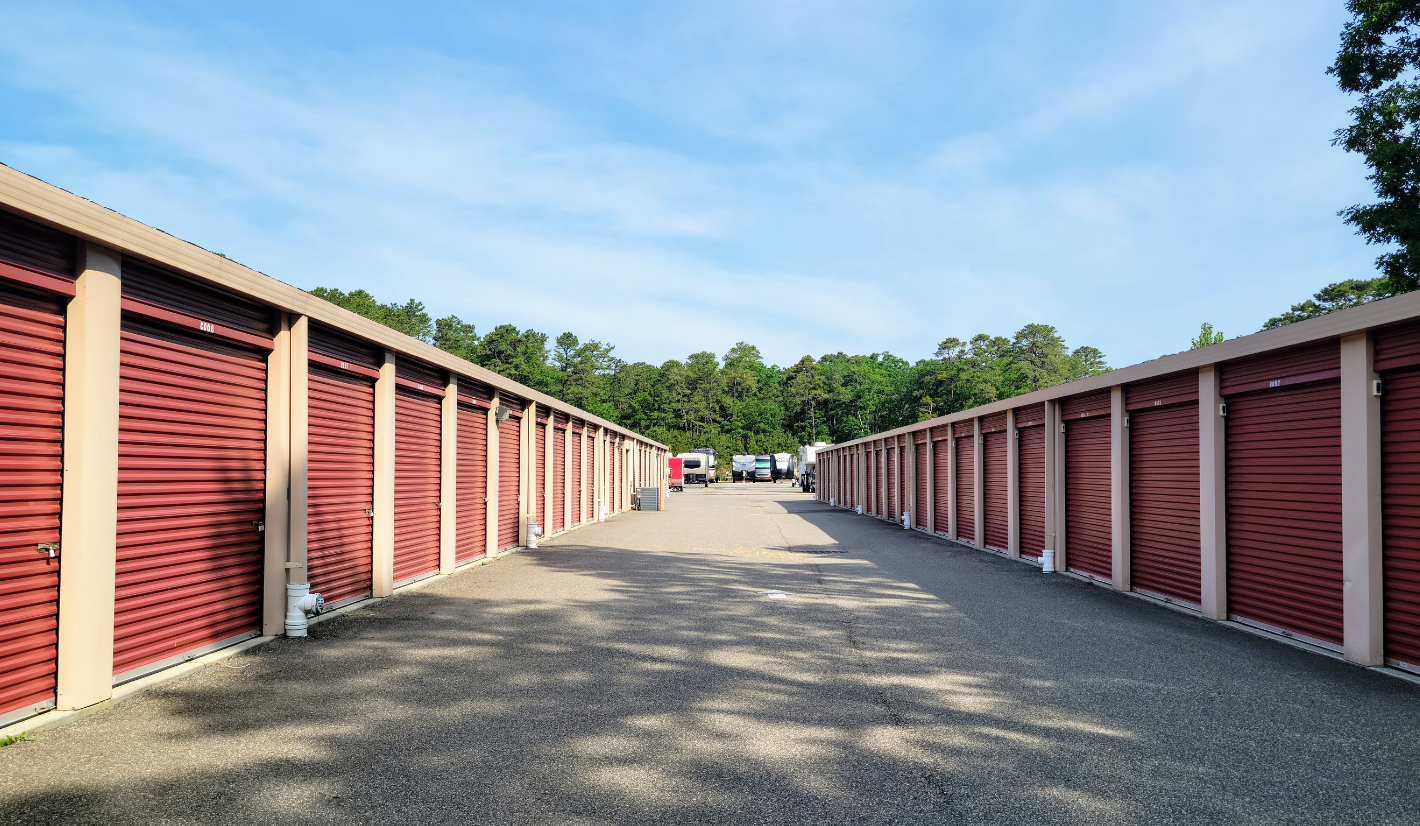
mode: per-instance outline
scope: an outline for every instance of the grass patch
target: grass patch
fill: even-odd
[[[15,735],[0,736],[0,748],[6,747],[18,742],[25,741],[32,741],[36,739],[26,732],[22,732]]]

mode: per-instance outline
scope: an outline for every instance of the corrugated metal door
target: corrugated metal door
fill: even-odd
[[[583,459],[583,441],[582,426],[580,422],[574,420],[572,424],[571,448],[572,470],[572,501],[571,506],[572,526],[580,525],[584,520],[582,473]]]
[[[1131,385],[1126,388],[1127,432],[1129,441],[1131,582],[1134,590],[1197,605],[1201,601],[1198,376],[1195,371]]]
[[[1037,404],[1017,409],[1016,416],[1018,447],[1018,497],[1021,555],[1028,558],[1040,558],[1045,542],[1045,449],[1044,404]]]
[[[545,491],[545,486],[547,474],[547,454],[546,449],[548,426],[546,422],[539,422],[535,429],[536,480],[535,482],[534,499],[536,506],[535,522],[541,527],[546,528],[547,505]]]
[[[565,438],[567,430],[567,418],[561,414],[555,414],[554,421],[553,465],[553,501],[551,509],[551,523],[553,533],[566,529],[564,505],[566,501],[566,473],[567,451]]]
[[[928,527],[930,510],[933,505],[929,497],[929,487],[928,444],[925,440],[925,431],[922,439],[914,443],[915,453],[914,457],[915,487],[916,502],[914,519],[916,527],[924,530]]]
[[[985,546],[1004,551],[1008,549],[1009,534],[1008,473],[1007,465],[1008,449],[1005,412],[982,418],[981,422],[983,449],[983,509]]]
[[[438,572],[440,552],[441,432],[441,399],[400,385],[396,390],[396,404],[394,522],[394,583],[400,584]]]
[[[952,443],[947,437],[949,427],[933,429],[934,486],[931,494],[934,510],[934,520],[936,532],[943,535],[948,533],[950,510],[950,497],[949,476],[952,459]]]
[[[1112,537],[1110,415],[1110,392],[1105,391],[1065,399],[1062,403],[1062,419],[1065,425],[1066,455],[1065,467],[1066,485],[1066,518],[1065,545],[1068,570],[1108,580],[1112,578]]]
[[[1410,367],[1384,373],[1382,404],[1384,579],[1385,607],[1385,656],[1388,663],[1420,671],[1420,368]],[[1381,350],[1378,336],[1377,351]]]
[[[896,522],[900,519],[900,510],[898,506],[897,497],[899,482],[898,478],[897,451],[894,447],[890,446],[885,449],[886,476],[885,480],[886,496],[886,517],[890,520]]]
[[[195,651],[258,634],[262,596],[264,493],[266,353],[157,325],[126,313],[121,330],[119,457],[114,673],[123,679],[148,666],[160,666]],[[125,261],[124,290],[128,292],[133,274]]]
[[[320,593],[329,607],[371,593],[372,521],[368,511],[373,508],[374,379],[312,365],[308,377],[308,442],[307,573],[312,592]]]
[[[60,560],[38,550],[39,543],[58,543],[61,499],[64,305],[57,299],[0,284],[0,725],[53,707],[56,687],[57,611]]]
[[[462,379],[459,384],[461,399],[458,408],[456,491],[457,498],[455,564],[476,560],[486,554],[487,472],[488,409],[463,402]]]
[[[974,455],[975,443],[974,428],[971,421],[954,425],[955,431],[956,511],[958,539],[971,543],[975,542],[975,517]]]
[[[519,537],[519,476],[521,465],[520,440],[521,419],[518,415],[498,422],[498,471],[498,480],[497,548],[501,550],[517,546]]]
[[[1227,476],[1228,593],[1229,612],[1234,618],[1338,647],[1342,641],[1342,566],[1340,420],[1339,345],[1334,341],[1223,366],[1221,381],[1228,405],[1226,420]]]

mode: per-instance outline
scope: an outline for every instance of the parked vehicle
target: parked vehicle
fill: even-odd
[[[732,482],[754,482],[755,456],[751,454],[732,455]]]
[[[709,482],[713,483],[717,481],[718,474],[716,454],[713,448],[703,447],[694,449],[689,452],[705,454],[709,458],[707,474]]]
[[[755,462],[753,480],[755,482],[771,482],[774,480],[773,473],[773,467],[774,461],[772,456],[768,455],[755,455]]]
[[[672,491],[683,491],[684,485],[684,481],[683,460],[678,457],[668,457],[668,488]]]
[[[775,482],[782,480],[792,480],[794,476],[794,458],[792,454],[786,453],[773,454],[774,465],[773,466],[773,478]]]
[[[801,446],[797,468],[797,481],[802,491],[806,493],[815,492],[816,460],[816,454],[819,448],[828,446],[826,442],[819,441],[811,445]]]
[[[688,452],[677,455],[683,464],[685,483],[690,484],[700,484],[708,487],[709,481],[710,465],[711,457],[699,452]]]

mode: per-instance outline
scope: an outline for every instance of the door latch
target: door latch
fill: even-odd
[[[251,521],[251,525],[255,528],[257,532],[264,532],[265,528],[264,521],[260,520]]]
[[[373,509],[368,508],[364,511],[368,518],[373,518],[374,514]]]
[[[53,543],[41,543],[37,544],[37,551],[48,553],[48,558],[52,559],[56,558],[60,549],[60,543],[57,542]]]

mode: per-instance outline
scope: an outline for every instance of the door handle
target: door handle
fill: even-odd
[[[38,551],[44,553],[48,553],[48,558],[52,559],[56,558],[60,549],[60,543],[56,542],[54,543],[40,543],[36,546]]]

